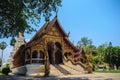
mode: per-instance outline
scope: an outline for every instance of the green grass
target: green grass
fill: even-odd
[[[1,71],[0,69],[0,76],[3,76],[4,75]]]
[[[5,74],[1,73],[0,72],[0,76],[3,76]]]
[[[93,72],[102,73],[120,73],[120,70],[114,70],[104,71],[100,71],[97,70]]]

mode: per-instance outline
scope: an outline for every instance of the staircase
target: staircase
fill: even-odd
[[[82,73],[69,67],[63,64],[59,64],[57,65],[50,65],[50,76],[58,76],[67,75],[71,75],[72,73],[72,75],[76,74],[80,74]]]
[[[58,65],[60,66],[68,71],[69,71],[69,73],[74,75],[76,74],[80,74],[83,73],[72,68],[65,65]]]
[[[50,76],[60,76],[64,74],[60,72],[54,65],[50,65]]]

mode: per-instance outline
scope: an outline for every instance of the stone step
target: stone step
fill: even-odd
[[[43,76],[45,71],[45,66],[42,64],[28,64],[26,65],[27,71],[26,75],[31,76]]]
[[[66,75],[71,74],[70,71],[69,71],[63,67],[65,65],[61,66],[60,67],[60,63],[59,65],[54,65],[55,68],[59,70],[62,74]]]
[[[85,72],[84,68],[80,65],[78,64],[75,65],[70,61],[66,62],[63,64],[73,69],[82,73],[86,73]]]
[[[77,74],[81,74],[81,72],[73,69],[72,68],[67,66],[63,64],[58,64],[60,65],[50,65],[50,76],[57,76],[68,75],[73,74],[73,75]]]
[[[50,76],[62,76],[64,74],[60,72],[54,65],[50,65]]]
[[[66,70],[70,72],[69,73],[74,75],[76,74],[80,74],[83,73],[72,68],[65,65],[58,65],[60,66]]]

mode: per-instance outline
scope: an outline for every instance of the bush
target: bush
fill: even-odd
[[[120,66],[119,65],[118,70],[120,70]]]
[[[6,75],[8,75],[9,71],[10,73],[10,68],[8,67],[6,67],[2,69],[2,73]]]

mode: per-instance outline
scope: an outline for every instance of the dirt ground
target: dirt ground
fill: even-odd
[[[75,75],[71,75],[57,76],[43,77],[39,77],[35,76],[37,77],[23,76],[14,75],[10,76],[0,76],[0,80],[120,80],[120,73],[95,73],[91,74],[85,74]]]

